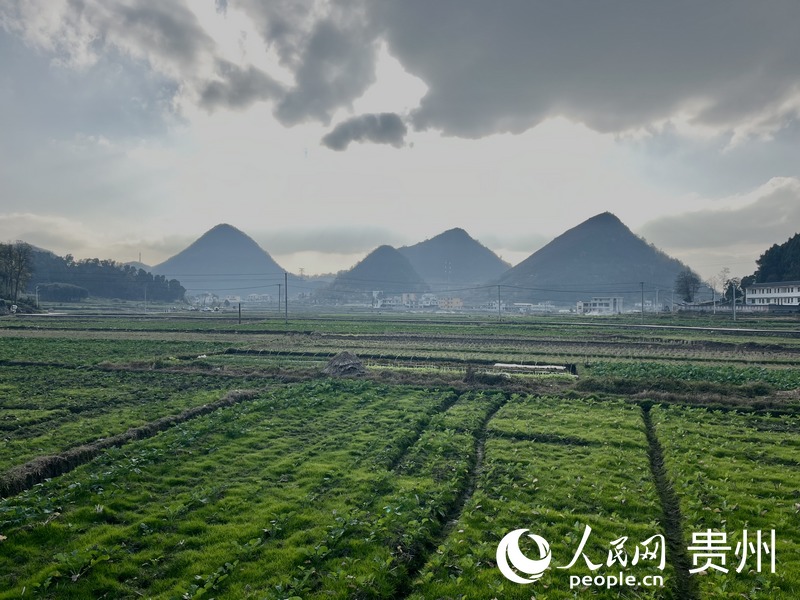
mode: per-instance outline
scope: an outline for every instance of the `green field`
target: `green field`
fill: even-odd
[[[497,320],[447,316],[393,317],[323,316],[290,319],[211,317],[70,315],[0,319],[0,490],[0,599],[11,598],[315,598],[456,599],[479,598],[786,598],[800,598],[800,324],[790,319],[752,319],[734,328],[724,319],[668,317],[642,328],[638,319],[558,320],[551,318]],[[497,566],[498,543],[516,529],[526,529],[549,542],[551,562],[538,581],[525,585],[507,580]],[[320,372],[330,358],[345,349],[364,359],[366,376],[334,379]],[[694,574],[697,536],[709,531],[724,534],[729,550],[714,549],[713,566]],[[494,362],[575,366],[577,374],[540,375],[493,367]],[[538,546],[524,535],[518,543],[525,557],[538,558]]]

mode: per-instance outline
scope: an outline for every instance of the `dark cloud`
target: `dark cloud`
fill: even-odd
[[[795,0],[723,0],[656,2],[621,0],[612,4],[577,0],[509,0],[500,4],[477,0],[271,0],[239,0],[229,4],[246,12],[293,81],[280,87],[269,73],[247,64],[232,65],[221,59],[213,41],[184,2],[73,0],[59,6],[61,20],[48,15],[39,19],[24,0],[7,0],[0,8],[3,25],[51,51],[78,58],[83,54],[101,54],[110,48],[148,62],[158,71],[174,78],[176,85],[195,93],[201,105],[210,110],[223,107],[241,110],[260,100],[272,100],[276,117],[286,126],[311,120],[327,124],[338,109],[347,108],[374,83],[377,51],[383,41],[406,69],[423,80],[429,90],[409,118],[415,129],[438,129],[448,135],[474,138],[501,132],[521,132],[558,115],[607,133],[658,124],[678,116],[723,132],[737,130],[772,133],[796,121],[800,110],[800,37],[796,31],[800,16],[800,4]],[[230,0],[215,0],[218,11],[226,11]],[[215,74],[206,72],[208,64],[219,66]]]
[[[317,19],[315,12],[318,6],[317,0],[272,0],[268,2],[261,0],[238,0],[237,5],[241,7],[255,23],[266,43],[277,52],[283,65],[292,71],[296,70],[301,63],[301,58]]]
[[[346,106],[365,92],[375,80],[375,63],[377,47],[375,40],[359,23],[341,23],[327,18],[316,25],[308,40],[303,52],[301,62],[295,72],[296,84],[277,105],[275,113],[278,119],[289,125],[311,119],[325,123],[329,122],[332,112],[339,107]]]
[[[696,2],[688,0],[664,3],[629,0],[615,3],[538,0],[517,0],[499,5],[478,0],[447,0],[431,3],[426,0],[386,1],[376,3],[376,19],[385,31],[391,52],[414,74],[422,78],[430,88],[413,117],[416,128],[436,128],[458,136],[478,137],[501,131],[521,132],[552,116],[562,115],[601,131],[618,131],[651,123],[683,111],[704,124],[726,127],[748,120],[779,119],[796,115],[796,107],[783,106],[800,83],[800,39],[795,28],[800,19],[800,4],[792,0],[776,0],[763,4],[745,0]]]
[[[749,204],[735,208],[710,209],[659,218],[645,224],[639,233],[660,247],[684,250],[722,248],[736,245],[744,240],[749,244],[760,244],[765,247],[783,241],[795,233],[800,222],[800,180],[794,178],[774,179],[758,198]]]
[[[25,0],[8,0],[0,5],[0,27],[19,35],[30,45],[48,53],[55,64],[74,67],[78,70],[86,69],[103,60],[124,63],[134,61],[143,63],[160,75],[170,77],[176,89],[181,84],[194,81],[205,63],[215,54],[216,44],[186,5],[180,2],[154,2],[146,0],[129,0],[125,2],[107,2],[103,0],[71,0],[64,2],[35,3]]]
[[[321,143],[330,149],[340,151],[345,150],[351,142],[362,142],[366,141],[383,144],[387,144],[397,147],[402,147],[407,130],[406,126],[401,118],[395,113],[382,113],[380,114],[369,114],[357,116],[340,123],[331,131],[322,138]]]
[[[245,69],[226,61],[219,61],[218,70],[220,79],[208,83],[200,92],[200,105],[209,110],[213,110],[219,107],[224,107],[236,109],[244,109],[256,102],[275,97],[283,93],[282,86],[264,72],[252,66]]]
[[[130,41],[135,47],[148,50],[176,62],[184,68],[195,66],[199,57],[213,50],[214,44],[188,7],[176,2],[150,2],[143,0],[129,4],[119,4],[115,6],[95,1],[85,3],[85,11],[96,11],[101,34],[105,31]]]

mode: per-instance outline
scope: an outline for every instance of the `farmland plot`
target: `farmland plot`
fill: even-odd
[[[0,598],[412,598],[416,600],[462,598],[797,598],[800,568],[797,391],[800,384],[792,336],[763,337],[748,350],[746,333],[729,333],[706,343],[699,332],[644,333],[578,323],[573,327],[537,322],[495,323],[384,322],[379,319],[249,323],[88,318],[54,323],[66,329],[46,331],[32,320],[26,330],[0,330],[0,465],[4,468],[219,400],[235,388],[249,389],[246,399],[170,425],[156,435],[101,452],[72,471],[0,501]],[[727,531],[734,548],[744,529],[777,532],[777,574],[746,571],[689,576],[668,546],[677,537],[686,551],[694,531]],[[549,541],[552,562],[539,580],[529,586],[507,580],[498,568],[498,544],[507,534],[523,527]],[[462,364],[482,364],[507,357],[522,361],[577,362],[581,377],[550,384],[533,376],[489,374],[478,381],[464,381]],[[343,347],[363,351],[371,365],[363,381],[321,379],[318,369],[331,353]],[[773,408],[785,415],[717,413],[682,406],[707,391],[747,410]],[[612,587],[585,583],[582,577],[615,577],[622,572],[638,581]],[[542,549],[524,536],[518,540],[524,556],[533,557]],[[645,575],[663,575],[664,587],[642,581]],[[665,480],[674,494],[674,504],[665,503]],[[667,545],[663,571],[656,559]],[[652,399],[677,405],[649,407]],[[423,365],[449,367],[444,374]]]
[[[216,400],[227,390],[247,385],[242,379],[216,377],[211,374],[193,374],[88,370],[42,366],[4,366],[0,372],[0,399],[2,406],[0,417],[0,475],[13,467],[38,456],[57,453],[78,445],[114,435],[164,416]]]
[[[403,586],[457,502],[475,459],[475,429],[504,399],[503,395],[489,396],[381,387],[365,383],[317,383],[270,390],[258,398],[180,425],[153,438],[114,450],[62,477],[0,503],[0,530],[5,537],[0,552],[0,598],[19,597],[24,591],[48,598],[127,597],[198,597],[206,593],[232,598],[339,597],[391,597]]]
[[[786,390],[800,387],[800,368],[768,368],[761,366],[713,366],[690,364],[671,364],[644,362],[633,363],[609,362],[592,363],[588,371],[594,377],[621,377],[633,379],[651,379],[705,382],[735,385],[740,385],[757,382],[769,384],[779,389]]]
[[[484,460],[477,477],[475,492],[466,504],[459,520],[451,525],[449,533],[414,582],[412,599],[419,600],[430,598],[489,597],[508,598],[572,598],[583,593],[592,597],[623,598],[665,597],[672,587],[674,571],[667,563],[662,571],[652,561],[631,565],[636,546],[655,535],[663,534],[660,503],[650,472],[640,409],[621,403],[599,403],[518,396],[503,407],[488,424]],[[523,527],[549,541],[553,559],[550,568],[534,586],[517,585],[503,578],[495,567],[496,549],[504,534]],[[578,584],[571,589],[570,576],[618,575],[621,570],[640,579],[650,574],[662,575],[666,588],[637,586],[592,589]],[[627,567],[609,559],[610,542],[626,537]],[[581,557],[570,569],[558,570],[570,564],[588,526],[592,527]]]
[[[800,452],[800,422],[796,416],[753,415],[678,407],[654,407],[653,419],[664,450],[666,464],[680,499],[685,522],[684,534],[687,547],[692,546],[694,534],[711,531],[724,536],[711,552],[714,566],[698,572],[696,576],[702,597],[766,599],[800,597]],[[764,547],[756,542],[760,530]],[[702,567],[707,559],[701,558],[695,567]],[[775,531],[775,547],[771,541],[771,531]],[[773,553],[775,560],[775,572],[771,573]]]

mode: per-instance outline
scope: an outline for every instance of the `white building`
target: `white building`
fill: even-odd
[[[590,302],[580,301],[577,304],[577,314],[620,314],[622,311],[623,301],[623,297],[593,297]]]
[[[269,294],[265,294],[251,293],[246,297],[246,301],[250,303],[272,303],[272,296]]]
[[[536,303],[538,304],[528,303],[513,303],[514,309],[523,314],[539,314],[556,312],[556,307],[550,302]]]
[[[498,311],[498,300],[493,300],[483,307],[484,308],[491,311]],[[504,312],[506,309],[506,302],[501,300],[499,304],[499,310]]]
[[[753,284],[745,289],[746,305],[766,306],[770,305],[789,306],[800,306],[800,281],[786,281],[782,282],[762,283]]]
[[[438,299],[436,295],[428,293],[425,293],[421,295],[419,302],[419,306],[425,308],[438,307]]]

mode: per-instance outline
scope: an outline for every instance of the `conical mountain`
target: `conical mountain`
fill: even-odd
[[[415,293],[428,291],[429,288],[422,278],[414,269],[409,260],[396,249],[387,245],[383,245],[374,250],[352,268],[338,275],[327,291],[339,296],[356,295],[378,291],[388,294]]]
[[[636,235],[613,214],[606,212],[589,219],[564,233],[511,269],[496,281],[511,288],[507,290],[510,299],[517,301],[550,301],[564,303],[590,299],[595,296],[622,296],[630,303],[640,301],[643,282],[649,298],[657,288],[665,293],[672,290],[678,273],[687,268],[683,263],[667,255]]]
[[[229,224],[220,224],[208,231],[182,251],[152,269],[153,273],[179,280],[189,294],[210,292],[219,296],[230,295],[244,296],[252,293],[267,294],[276,294],[278,290],[277,284],[283,284],[285,270],[251,238],[243,232]],[[292,276],[289,285],[298,281]]]
[[[489,249],[473,238],[462,228],[453,228],[434,237],[414,245],[400,248],[399,252],[406,257],[414,268],[434,290],[481,284],[496,279],[511,267]]]

